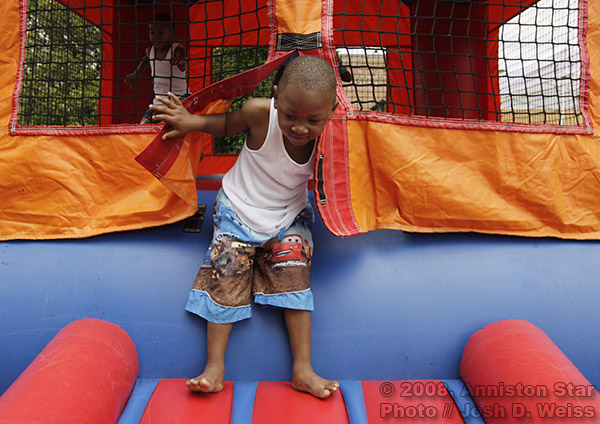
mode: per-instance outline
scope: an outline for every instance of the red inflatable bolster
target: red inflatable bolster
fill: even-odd
[[[573,423],[584,424],[600,422],[600,399],[598,393],[591,384],[545,333],[531,323],[521,320],[505,320],[488,325],[473,335],[465,347],[460,367],[460,374],[477,408],[472,413],[481,415],[487,424],[528,424]]]
[[[42,423],[47,424],[91,424],[116,423],[127,401],[135,383],[139,368],[137,351],[133,342],[126,332],[116,325],[97,319],[82,319],[69,324],[59,332],[0,398],[0,423],[6,424]]]

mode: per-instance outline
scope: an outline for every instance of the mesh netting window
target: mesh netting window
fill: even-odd
[[[69,128],[98,126],[113,128],[126,123],[128,128],[141,122],[156,92],[156,78],[152,78],[152,67],[144,65],[145,58],[154,59],[155,75],[163,75],[165,90],[175,92],[177,78],[184,81],[182,96],[195,92],[212,83],[237,74],[264,63],[267,59],[270,36],[267,1],[239,1],[208,0],[200,2],[124,2],[77,0],[30,0],[27,5],[27,25],[22,84],[19,95],[20,104],[17,122],[19,126],[38,127],[41,132],[48,126]],[[152,51],[153,37],[168,17],[172,50],[164,58],[173,57],[177,46],[181,47],[184,54],[183,77],[172,71],[159,71],[161,57]],[[239,139],[220,139],[220,149],[225,152],[236,151]],[[267,80],[254,94],[270,96],[270,84]],[[235,100],[233,107],[238,108],[244,99]]]
[[[577,0],[532,0],[528,1],[492,0],[487,2],[406,0],[402,2],[385,2],[378,4],[365,0],[361,2],[336,2],[334,14],[334,36],[338,54],[344,66],[350,69],[354,79],[343,86],[355,110],[378,110],[400,115],[466,120],[476,120],[581,126],[585,125],[580,107],[582,92],[580,33],[579,22],[583,22]]]
[[[500,28],[500,41],[498,49],[499,65],[498,72],[501,101],[502,121],[533,123],[551,123],[569,125],[583,125],[584,121],[579,106],[581,75],[581,60],[579,52],[578,31],[578,8],[577,1],[567,0],[541,0],[535,6],[521,13]]]
[[[382,49],[356,48],[337,48],[336,53],[342,62],[352,75],[352,79],[351,83],[345,85],[345,91],[353,106],[357,109],[361,110],[386,111],[387,93],[386,50]]]
[[[102,40],[100,29],[78,16],[76,11],[68,9],[53,0],[30,0],[28,4],[27,27],[27,36],[20,103],[19,125],[30,126],[45,125],[72,126],[97,125],[98,115],[98,105],[102,60]]]
[[[491,0],[487,1],[369,0],[348,1],[334,0],[333,5],[333,41],[342,66],[350,71],[351,79],[342,78],[347,95],[355,111],[377,111],[402,116],[474,121],[561,125],[568,128],[585,128],[587,114],[580,106],[586,104],[586,95],[581,43],[585,13],[576,0]],[[145,131],[139,124],[153,99],[154,81],[148,68],[140,67],[152,44],[151,25],[162,14],[170,18],[170,42],[182,48],[183,74],[165,76],[170,89],[174,81],[183,82],[182,95],[195,92],[216,81],[257,66],[266,60],[270,39],[268,0],[222,0],[154,2],[79,0],[29,0],[27,4],[26,34],[17,124],[22,127],[117,127],[123,125]],[[270,96],[270,84],[268,80],[254,95]],[[240,140],[223,141],[225,151],[236,150]],[[284,40],[285,50],[293,48],[297,36]],[[321,44],[321,34],[316,32],[314,43]]]

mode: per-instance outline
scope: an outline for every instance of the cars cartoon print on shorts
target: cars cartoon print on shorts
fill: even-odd
[[[275,244],[272,248],[270,261],[272,262],[274,267],[298,265],[305,266],[309,263],[312,255],[312,249],[307,241],[297,234],[290,234],[285,236],[280,244]]]
[[[228,239],[221,240],[221,242],[214,244],[211,254],[211,261],[213,268],[214,277],[219,278],[225,276],[244,275],[253,267],[253,259],[254,247],[240,241]]]

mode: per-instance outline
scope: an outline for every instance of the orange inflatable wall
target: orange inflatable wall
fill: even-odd
[[[382,228],[424,232],[461,231],[584,239],[600,239],[600,152],[597,134],[598,52],[600,11],[597,0],[580,3],[582,58],[582,87],[586,124],[573,130],[550,125],[527,126],[487,121],[442,119],[354,110],[339,83],[340,108],[319,143],[315,177],[317,206],[327,228],[335,234],[345,236]],[[47,128],[43,131],[15,126],[25,27],[25,2],[10,0],[1,3],[0,10],[7,21],[21,24],[2,27],[0,38],[6,52],[0,66],[0,161],[2,204],[0,211],[0,239],[39,239],[87,236],[175,222],[193,214],[196,174],[224,173],[235,158],[213,155],[211,140],[200,135],[187,136],[169,173],[158,180],[134,160],[160,131],[160,127],[102,122],[100,127],[71,129]],[[351,31],[335,31],[341,25],[335,12],[346,2],[269,0],[260,19],[269,23],[269,31],[250,32],[251,42],[270,45],[269,62],[286,53],[274,51],[278,34],[321,32],[323,47],[302,53],[320,55],[335,65],[335,46],[354,43]],[[223,45],[242,45],[238,21],[231,19],[203,29],[190,26],[191,33],[223,31]],[[509,2],[508,7],[488,11],[499,15],[492,22],[504,22],[521,11],[521,2]],[[457,93],[451,104],[490,102],[487,98]],[[442,103],[435,95],[415,90],[415,104]],[[229,98],[212,102],[197,113],[226,110]],[[196,21],[198,14],[220,12],[191,4],[185,12]],[[467,78],[451,84],[476,84],[493,88],[494,80]],[[383,30],[381,38],[370,32],[374,46],[382,46],[391,33]],[[401,11],[414,6],[386,1],[383,7]],[[104,53],[107,60],[124,53],[115,45]],[[415,60],[415,56],[392,54],[389,62]],[[129,100],[119,107],[132,108],[141,113],[146,108]],[[116,83],[115,71],[107,65],[102,76]],[[207,47],[197,43],[189,46],[190,56]],[[498,27],[480,28],[492,39]],[[191,87],[196,92],[213,81],[206,80]],[[120,99],[112,98],[102,107],[113,108]],[[174,181],[185,194],[184,198],[172,190]],[[390,90],[388,97],[406,96],[401,91]],[[427,81],[413,80],[414,87],[433,84]],[[376,28],[378,24],[366,18],[362,24]],[[108,81],[102,90],[115,90]],[[419,57],[426,68],[428,57]],[[390,74],[390,80],[406,77]],[[478,6],[487,7],[486,2],[475,2]],[[120,20],[132,20],[125,13]],[[201,73],[201,66],[189,72]],[[404,22],[388,22],[393,27]],[[101,17],[85,16],[92,21]]]

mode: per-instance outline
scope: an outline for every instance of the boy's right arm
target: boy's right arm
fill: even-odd
[[[172,93],[168,93],[169,99],[158,97],[157,98],[163,105],[150,105],[149,107],[155,112],[154,119],[161,121],[173,127],[173,129],[163,135],[163,139],[168,139],[182,136],[194,131],[204,132],[216,136],[232,135],[247,130],[249,126],[242,110],[218,114],[196,115],[189,113],[177,96]]]
[[[142,75],[145,70],[149,68],[150,64],[149,61],[149,57],[146,55],[138,65],[135,71],[131,73],[126,76],[126,82],[130,87],[134,87],[137,84],[139,76]]]

